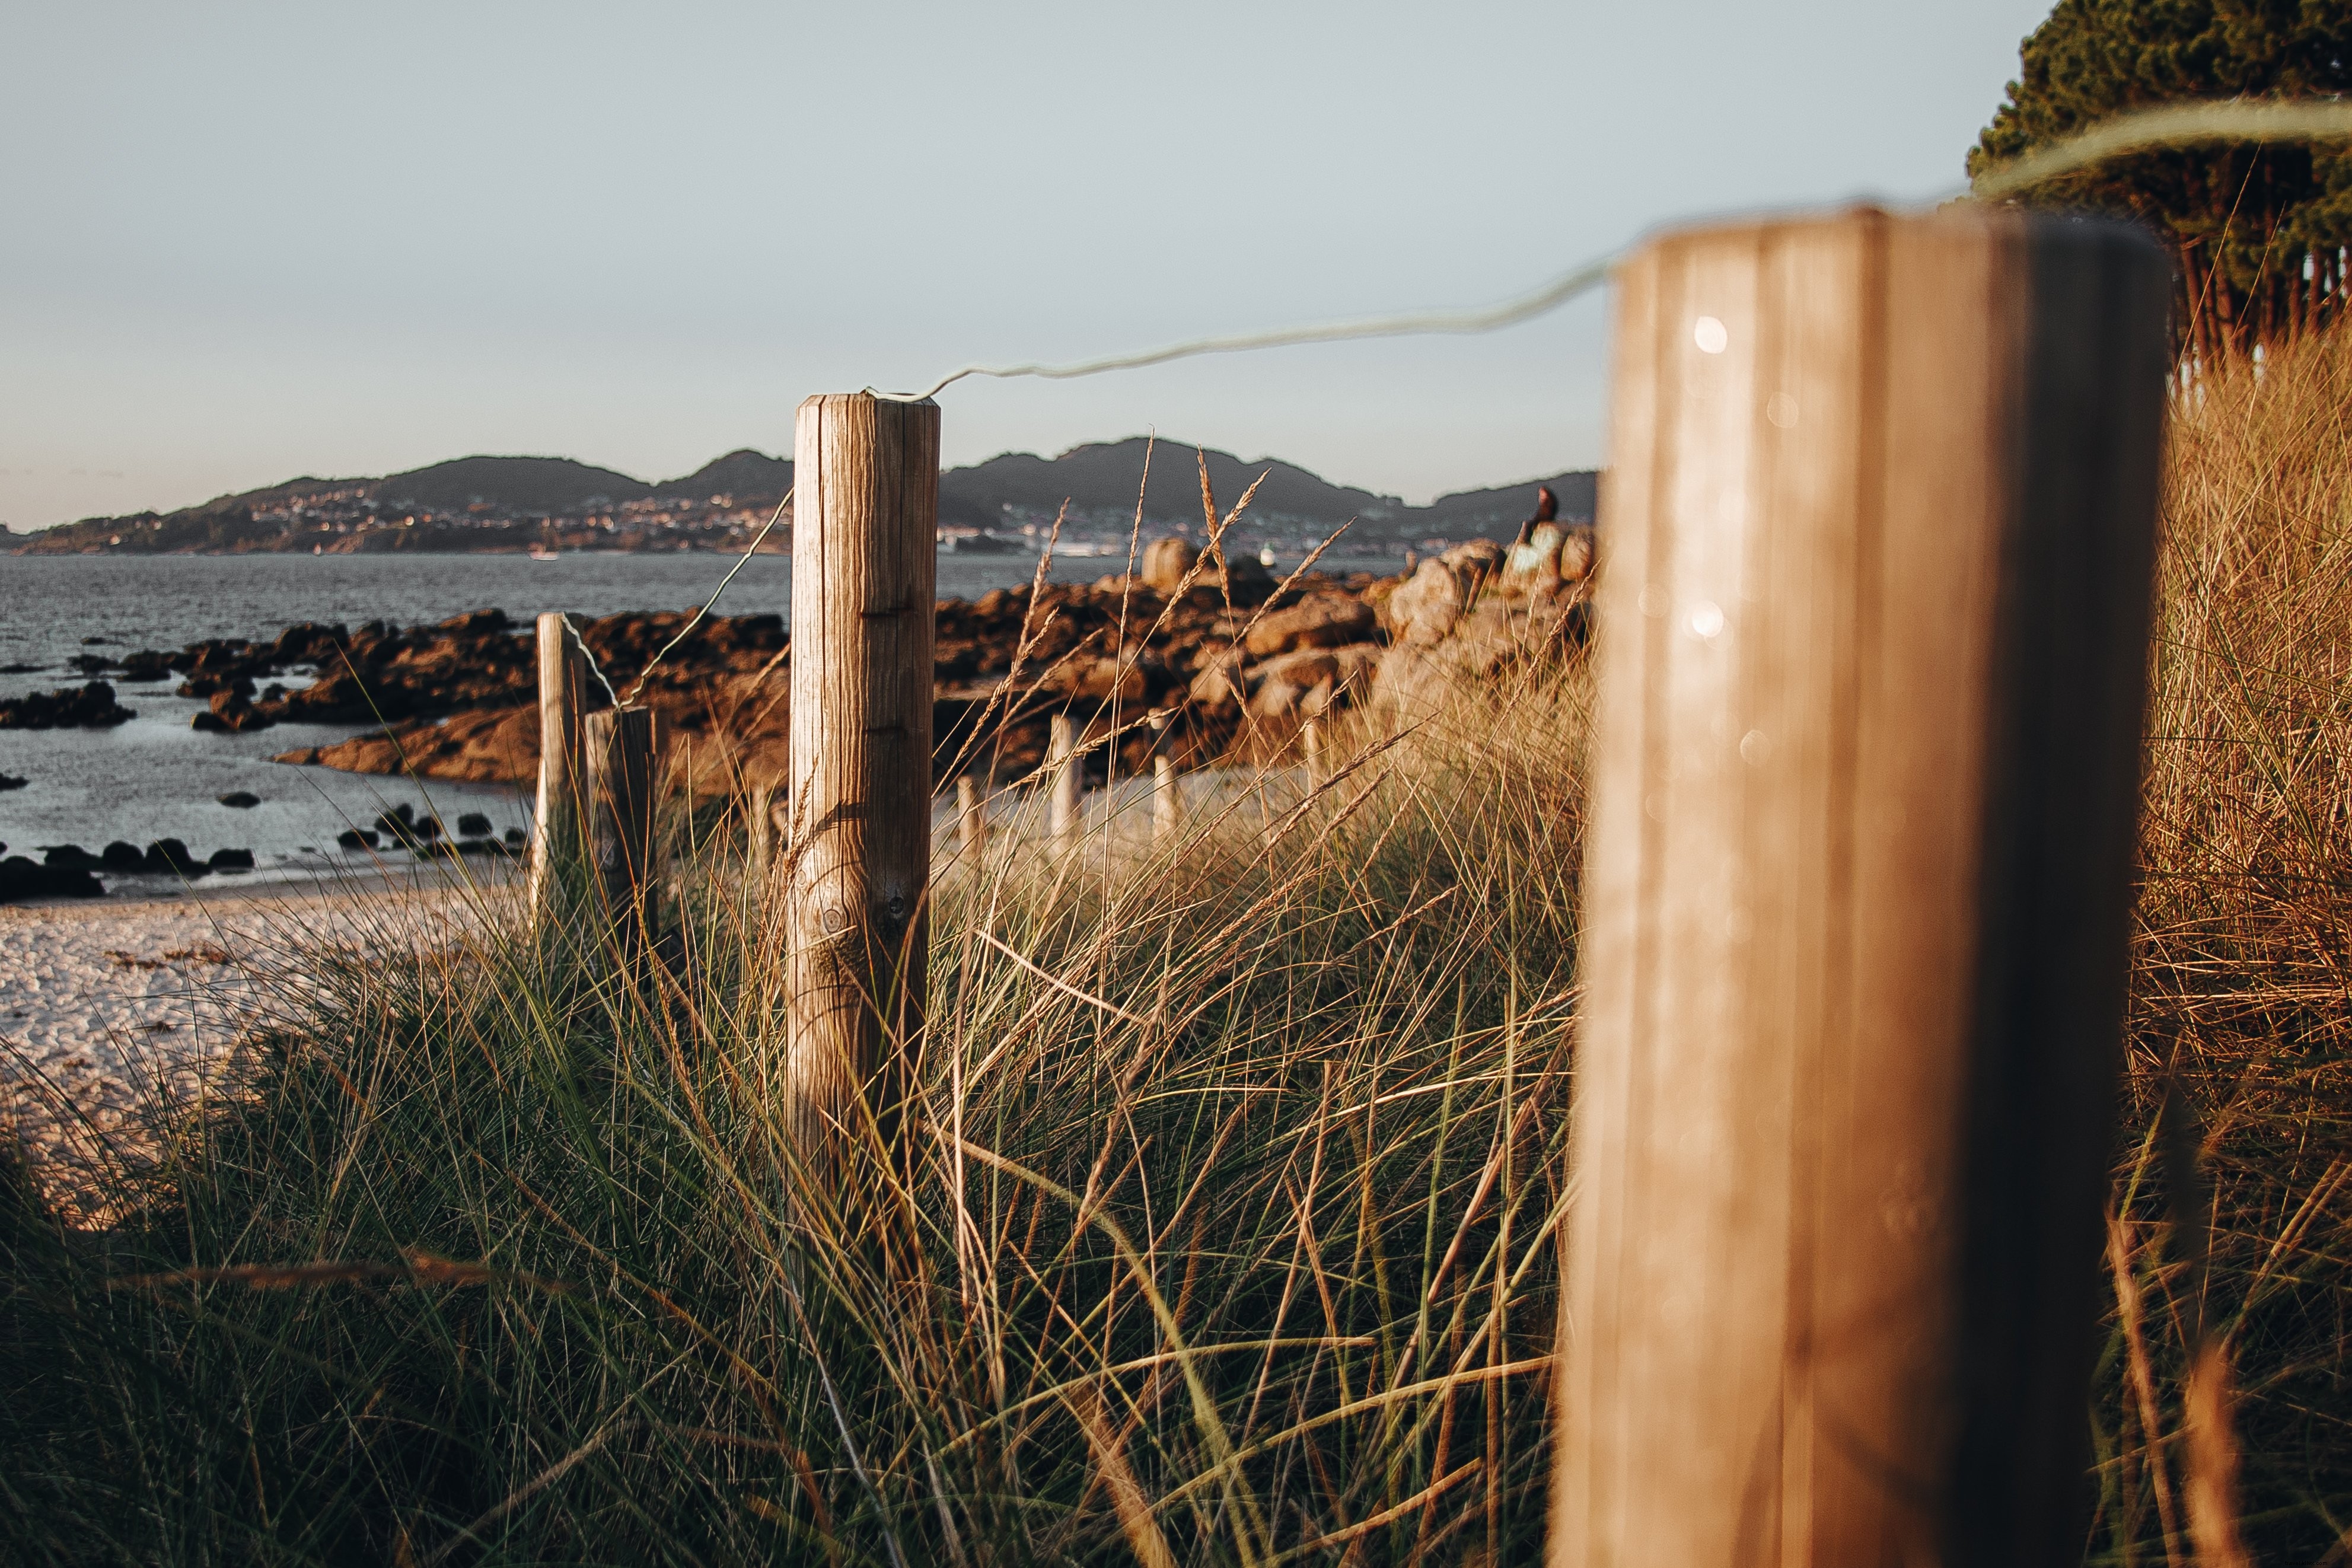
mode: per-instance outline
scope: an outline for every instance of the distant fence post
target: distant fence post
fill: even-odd
[[[584,721],[588,858],[618,949],[631,959],[645,951],[658,911],[653,805],[656,781],[657,720],[652,709],[622,707],[590,714]]]
[[[784,828],[778,819],[782,795],[779,785],[772,780],[751,785],[746,793],[747,878],[751,889],[763,898],[779,847],[783,847]]]
[[[1171,719],[1164,714],[1150,721],[1154,733],[1152,753],[1153,784],[1151,802],[1152,837],[1159,840],[1171,839],[1181,829],[1182,805],[1178,773],[1170,748]]]
[[[1866,212],[1666,236],[1622,268],[1585,914],[1569,1260],[1558,1371],[1551,1566],[2079,1562],[2087,1393],[2124,986],[2167,341],[2168,268],[2153,247],[2117,226],[1971,213],[1903,218]]]
[[[986,830],[985,804],[977,782],[968,774],[957,779],[959,840],[961,848],[969,853],[977,853],[984,847]]]
[[[583,795],[582,718],[585,708],[586,657],[561,612],[540,614],[536,624],[540,717],[540,756],[529,901],[535,920],[545,911],[558,884],[559,868],[580,856]]]
[[[791,835],[786,910],[789,1019],[783,1083],[793,1132],[812,1155],[828,1141],[828,1124],[856,1125],[849,1106],[862,1092],[885,1125],[895,1122],[913,1085],[926,998],[930,816],[939,406],[858,394],[809,397],[796,412],[791,685]]]
[[[1082,827],[1081,767],[1076,757],[1076,731],[1073,721],[1066,715],[1055,715],[1050,721],[1046,764],[1051,773],[1049,783],[1049,832],[1055,841],[1066,845],[1076,840]]]

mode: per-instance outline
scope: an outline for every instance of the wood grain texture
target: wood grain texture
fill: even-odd
[[[1151,803],[1152,833],[1156,840],[1172,839],[1181,828],[1183,810],[1179,780],[1173,759],[1163,751],[1153,756],[1153,790]]]
[[[1054,839],[1066,844],[1075,840],[1082,829],[1082,778],[1079,765],[1076,760],[1076,731],[1074,721],[1066,715],[1055,715],[1050,721],[1046,765],[1050,771],[1049,830]]]
[[[583,721],[587,861],[618,952],[631,957],[643,952],[657,921],[658,888],[653,802],[657,780],[657,717],[650,708],[625,707],[593,712]]]
[[[541,736],[530,904],[535,914],[558,886],[559,868],[580,855],[583,808],[583,718],[586,706],[587,658],[559,612],[539,615],[536,625]]]
[[[1731,1564],[2043,1563],[2079,1558],[2099,1226],[2119,1037],[2166,351],[2167,269],[2154,248],[2112,226],[1969,215],[1904,219],[1866,213],[1668,236],[1622,270],[1586,902],[1574,1156],[1550,1555],[1554,1568]]]
[[[926,1001],[939,413],[936,404],[888,401],[860,394],[810,397],[797,410],[792,628],[790,851],[785,876],[789,1016],[782,1086],[803,1149],[815,1151],[863,1093],[877,1117],[889,1121],[913,1077]]]

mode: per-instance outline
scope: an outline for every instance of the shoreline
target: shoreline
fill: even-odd
[[[362,874],[191,889],[183,895],[120,900],[49,900],[0,908],[0,1108],[33,1180],[82,1224],[104,1221],[104,1172],[135,1171],[157,1158],[159,1129],[228,1086],[249,1054],[252,1032],[318,984],[308,972],[323,957],[392,959],[494,923],[520,879],[509,869],[461,880],[446,867],[372,868]]]

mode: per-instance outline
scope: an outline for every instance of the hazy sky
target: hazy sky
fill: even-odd
[[[1083,357],[1205,333],[1500,299],[1684,216],[1948,189],[2046,0],[1685,0],[1680,4],[1018,5],[263,5],[8,0],[0,26],[0,519],[21,530],[93,513],[170,507],[299,474],[380,473],[472,452],[569,455],[657,479],[740,445],[788,452],[792,408],[811,392],[918,386],[966,361]],[[1414,499],[1600,460],[1606,308],[1595,298],[1500,335],[1287,349],[1068,383],[963,383],[942,396],[948,462],[1143,432],[1300,461],[1332,479]]]

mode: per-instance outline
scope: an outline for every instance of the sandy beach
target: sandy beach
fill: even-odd
[[[446,870],[431,867],[415,873],[387,873],[296,883],[206,882],[176,898],[50,902],[0,908],[0,1110],[40,1184],[61,1196],[80,1187],[95,1155],[135,1166],[153,1153],[151,1111],[188,1105],[222,1084],[255,1030],[300,1005],[308,960],[327,950],[379,953],[436,943],[478,923],[504,902],[502,888],[458,884]]]

